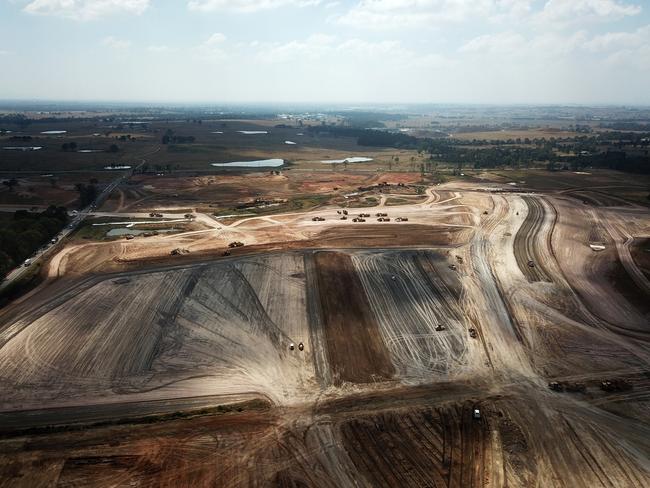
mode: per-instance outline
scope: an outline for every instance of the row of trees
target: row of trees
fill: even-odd
[[[65,226],[68,220],[67,212],[64,207],[50,206],[46,211],[39,213],[28,212],[23,210],[17,211],[11,216],[0,219],[0,276],[4,276],[12,269],[34,253],[34,251],[47,242]]]
[[[162,138],[162,144],[166,145],[169,144],[186,144],[195,142],[195,136],[183,136],[175,134],[173,130],[168,129]]]

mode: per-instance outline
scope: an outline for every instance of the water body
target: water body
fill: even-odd
[[[212,163],[211,166],[218,167],[281,167],[284,163],[284,159],[266,159],[264,160],[260,160],[240,162],[216,163]]]
[[[37,151],[42,149],[42,147],[40,146],[29,146],[25,147],[3,147],[3,150],[16,151]]]
[[[356,163],[373,161],[373,158],[363,157],[351,157],[349,158],[337,160],[322,160],[321,163],[330,164],[341,164],[346,162],[351,163]]]

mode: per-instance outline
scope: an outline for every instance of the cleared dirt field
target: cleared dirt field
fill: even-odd
[[[538,251],[539,242],[537,241],[540,230],[544,222],[545,213],[543,204],[540,201],[533,197],[524,196],[523,198],[528,208],[528,212],[525,221],[517,233],[514,243],[515,256],[519,267],[522,273],[526,276],[529,281],[551,281],[548,275],[543,268],[543,262]]]
[[[356,273],[350,256],[334,252],[317,252],[314,257],[316,277],[321,306],[321,320],[327,345],[328,357],[335,385],[345,381],[362,383],[390,379],[393,373],[387,350],[381,338],[375,316],[372,312],[360,280]]]
[[[468,182],[429,187],[419,200],[388,207],[382,197],[368,213],[389,212],[391,223],[340,221],[340,206],[322,206],[313,211],[233,218],[225,223],[197,212],[198,230],[125,242],[76,244],[58,255],[51,281],[0,313],[0,481],[10,486],[371,486],[631,488],[650,485],[650,408],[648,298],[642,251],[650,226],[647,209],[636,205],[586,205],[568,193],[561,183],[544,193],[488,191]],[[102,256],[124,267],[122,273],[103,274],[92,258]],[[172,246],[193,249],[187,259],[162,257],[146,266],[145,259],[167,254]],[[233,239],[247,244],[218,259],[202,253],[225,247]],[[397,215],[409,217],[407,224],[394,222]],[[596,238],[606,249],[592,250]]]

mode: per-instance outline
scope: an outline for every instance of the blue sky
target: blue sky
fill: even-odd
[[[156,101],[160,102],[377,102],[650,104],[650,1],[633,0],[131,0],[0,0],[0,99]]]

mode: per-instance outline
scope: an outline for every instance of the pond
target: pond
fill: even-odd
[[[335,160],[322,160],[321,163],[330,164],[341,164],[346,162],[350,163],[354,163],[367,162],[373,161],[373,158],[363,157],[348,157],[350,158]]]
[[[266,159],[264,160],[260,160],[240,162],[216,163],[212,163],[211,166],[218,167],[281,167],[284,163],[284,159]]]

